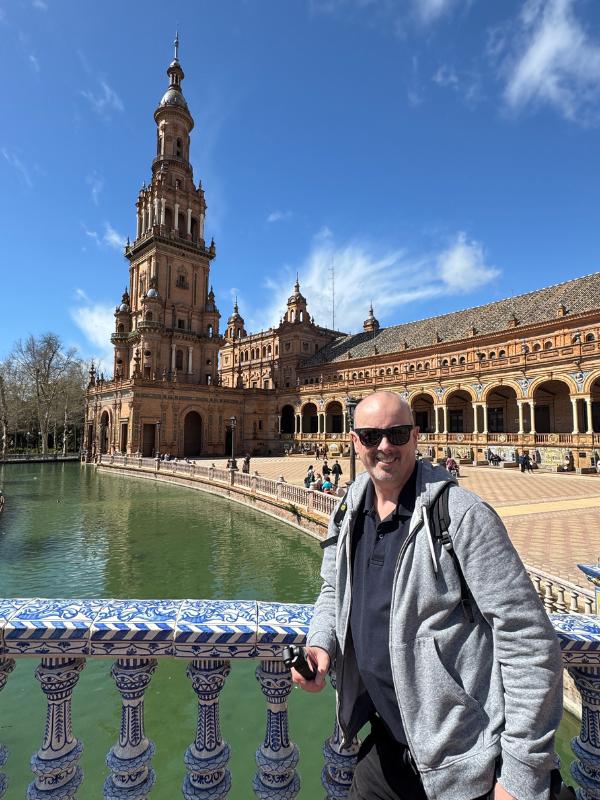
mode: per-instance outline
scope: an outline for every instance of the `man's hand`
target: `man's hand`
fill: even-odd
[[[518,800],[514,796],[510,794],[504,789],[500,783],[496,783],[494,791],[494,800]]]
[[[325,687],[325,678],[328,672],[330,664],[330,657],[326,650],[318,647],[308,647],[305,651],[307,660],[311,666],[317,673],[314,680],[307,680],[300,675],[296,670],[292,668],[291,673],[293,682],[298,686],[308,692],[319,692]]]

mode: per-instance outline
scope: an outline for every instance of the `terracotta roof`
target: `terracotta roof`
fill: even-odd
[[[301,366],[308,367],[331,362],[344,361],[350,358],[361,358],[373,356],[375,346],[379,354],[402,352],[407,349],[422,347],[434,345],[437,335],[439,342],[450,342],[472,337],[474,328],[477,335],[486,335],[514,328],[511,322],[514,317],[519,325],[528,325],[556,319],[561,303],[565,308],[565,316],[581,314],[600,308],[600,272],[524,294],[480,306],[381,329],[375,332],[363,332],[338,338],[305,361]]]

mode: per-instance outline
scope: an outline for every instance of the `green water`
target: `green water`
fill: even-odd
[[[319,587],[320,549],[316,541],[271,518],[204,493],[115,475],[99,474],[75,464],[8,465],[0,468],[0,486],[8,497],[5,513],[0,518],[0,596],[265,599],[283,602],[313,602]],[[179,797],[184,775],[183,754],[195,736],[196,698],[185,675],[186,661],[161,660],[146,695],[146,732],[156,743],[155,767],[158,780],[150,797],[161,800]],[[86,776],[78,800],[98,800],[107,771],[103,759],[117,739],[121,701],[109,673],[111,660],[89,660],[73,695],[74,734],[85,744],[82,766]],[[253,673],[258,661],[234,661],[220,700],[222,736],[231,744],[232,800],[249,800],[256,753],[264,735],[266,704]],[[32,776],[28,766],[30,756],[40,746],[45,716],[45,700],[33,673],[39,659],[20,659],[0,697],[0,740],[11,752],[5,771],[11,780],[6,800],[21,799]],[[333,727],[334,693],[329,689],[318,697],[294,690],[290,696],[290,734],[300,749],[301,800],[316,800],[324,795],[320,783],[322,743]],[[569,740],[579,726],[573,719],[564,720],[560,744],[563,765],[570,760]]]

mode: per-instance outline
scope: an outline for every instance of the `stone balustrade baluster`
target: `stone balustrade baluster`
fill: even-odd
[[[578,800],[597,800],[600,796],[600,667],[569,667],[568,671],[581,695],[582,709],[582,718],[580,734],[572,740],[571,745],[573,752],[578,760],[571,764],[571,773],[580,786],[577,796]]]
[[[556,587],[557,596],[556,603],[556,611],[559,613],[567,613],[567,606],[565,600],[565,588],[558,585]]]
[[[342,750],[341,746],[342,740],[342,733],[336,718],[334,725],[333,733],[325,742],[323,750],[325,765],[322,772],[321,781],[326,793],[326,800],[341,800],[347,797],[352,781],[357,760],[357,756],[360,744],[355,737],[349,748]],[[332,687],[336,690],[336,677],[333,671],[330,676]]]
[[[578,602],[579,594],[573,590],[571,593],[571,598],[569,612],[572,613],[578,613]]]
[[[41,748],[31,758],[31,767],[36,777],[27,790],[27,800],[73,800],[84,776],[78,764],[84,746],[72,735],[71,708],[72,692],[79,678],[79,674],[85,665],[84,659],[79,658],[44,657],[35,674],[47,699],[47,711],[44,738]]]
[[[109,752],[106,761],[111,773],[105,780],[103,792],[105,800],[146,800],[155,780],[155,774],[150,762],[155,750],[154,743],[144,735],[144,693],[150,682],[156,667],[156,658],[125,658],[116,660],[111,669],[111,674],[122,697],[122,705],[119,741]]]
[[[0,692],[6,684],[9,675],[13,670],[15,666],[15,660],[8,658],[0,658]],[[8,785],[8,779],[6,775],[0,772],[0,799],[5,796]],[[0,770],[6,764],[8,757],[8,750],[5,745],[0,744]]]
[[[554,610],[554,601],[552,591],[553,584],[551,580],[547,580],[543,583],[545,587],[543,599],[543,604],[547,612],[550,613]]]
[[[186,800],[224,800],[230,791],[231,777],[228,766],[230,755],[230,747],[221,737],[219,715],[219,695],[230,672],[230,661],[210,659],[196,659],[191,662],[186,671],[198,699],[198,718],[195,741],[187,750],[184,761],[188,773],[184,781],[183,794]]]
[[[594,614],[593,613],[593,607],[594,603],[593,599],[586,597],[584,599],[584,613],[588,615]]]
[[[257,751],[256,758],[258,769],[253,781],[254,793],[262,800],[293,800],[300,790],[300,779],[295,769],[299,758],[298,747],[289,741],[287,700],[292,688],[291,674],[281,660],[264,659],[256,670],[256,675],[267,701],[267,719],[265,737],[263,743]]]

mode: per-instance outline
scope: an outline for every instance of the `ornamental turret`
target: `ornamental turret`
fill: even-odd
[[[373,333],[379,330],[380,325],[378,320],[374,316],[372,303],[371,302],[367,319],[364,321],[363,326],[364,331]]]
[[[236,340],[245,337],[247,334],[244,327],[245,323],[243,318],[239,312],[237,297],[234,304],[233,312],[227,322],[227,330],[225,334],[225,338],[231,340]]]
[[[288,298],[287,305],[286,320],[291,323],[310,322],[310,318],[307,311],[307,302],[305,297],[301,294],[300,289],[299,279],[297,275],[293,294]]]

